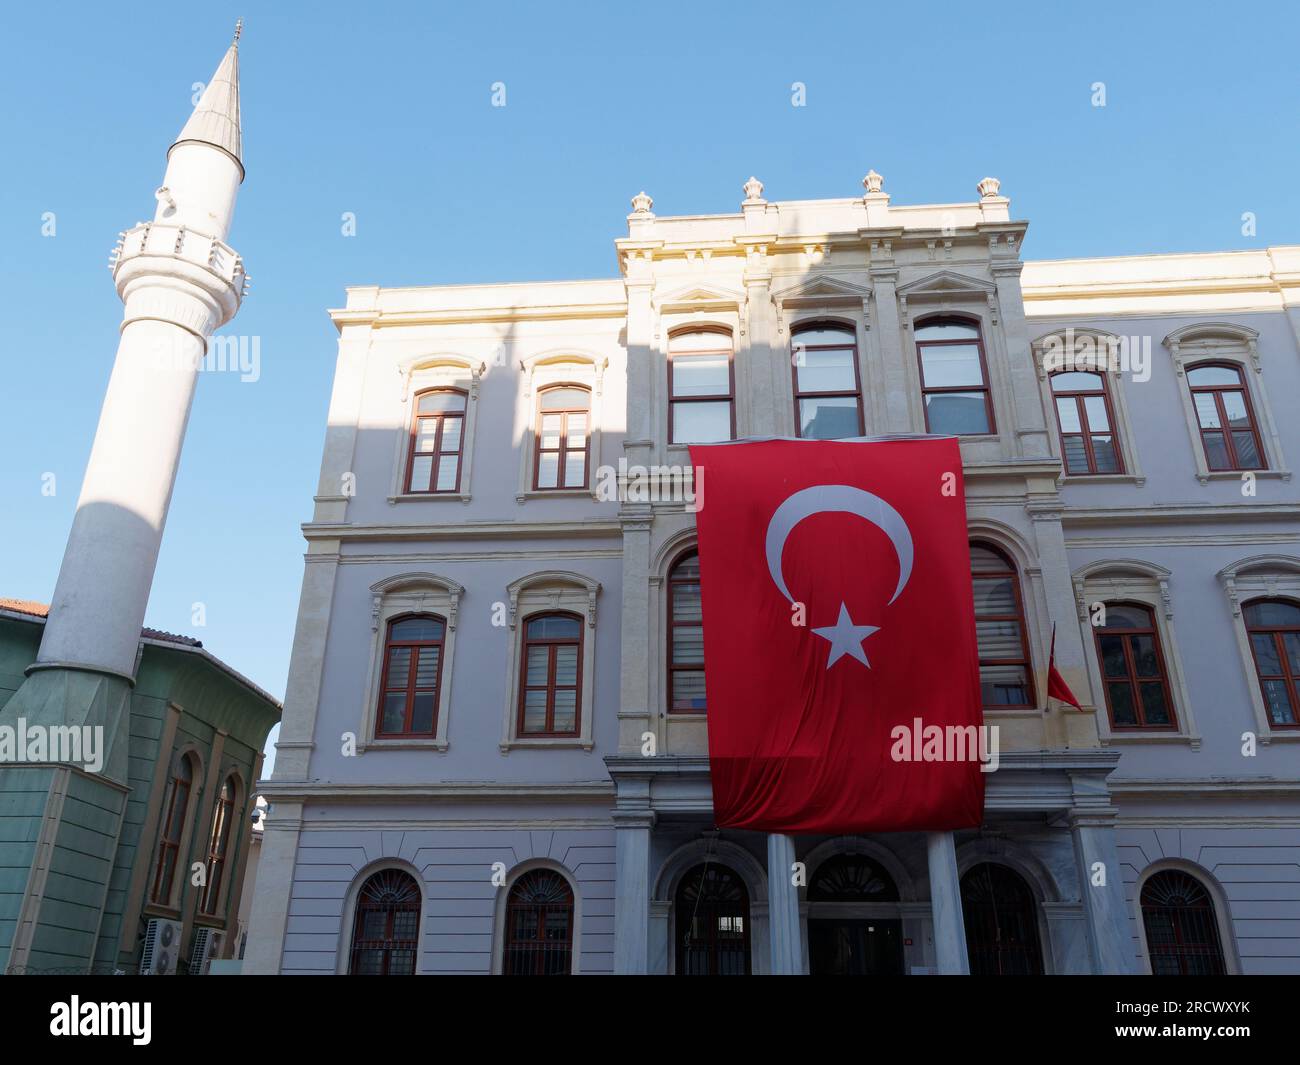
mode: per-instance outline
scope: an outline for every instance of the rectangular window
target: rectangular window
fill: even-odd
[[[1176,723],[1153,613],[1149,608],[1138,604],[1106,603],[1104,625],[1095,629],[1099,661],[1112,728],[1116,730],[1174,730]]]
[[[408,493],[457,493],[460,488],[460,465],[463,452],[463,436],[466,394],[460,390],[442,389],[421,393],[415,397],[415,403],[406,489]]]
[[[717,331],[695,331],[675,334],[669,340],[668,368],[669,412],[669,443],[707,443],[734,439],[734,366],[730,334]]]
[[[995,432],[991,396],[988,386],[982,338],[978,326],[967,319],[929,319],[915,327],[916,343],[920,368],[923,404],[927,431],[936,434],[969,435],[989,434]]]
[[[792,341],[792,365],[797,433],[801,438],[822,439],[839,439],[863,435],[863,427],[855,335],[851,330],[832,324],[816,324],[798,329]]]
[[[576,736],[580,733],[582,624],[578,618],[565,614],[545,614],[530,618],[524,625],[518,732],[520,736]]]
[[[1218,364],[1205,364],[1188,369],[1186,375],[1204,448],[1206,464],[1210,471],[1266,469],[1263,449],[1240,368]]]
[[[562,386],[543,390],[540,394],[534,486],[535,490],[581,489],[587,488],[590,444],[590,394],[587,389],[573,386]]]
[[[1065,371],[1051,375],[1051,387],[1059,428],[1063,463],[1067,475],[1077,476],[1122,473],[1123,466],[1113,428],[1106,380],[1103,374],[1089,371]]]

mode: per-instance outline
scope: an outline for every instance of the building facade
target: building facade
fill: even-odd
[[[1300,819],[1297,714],[1300,507],[1286,465],[1300,442],[1283,409],[1300,376],[1300,250],[1031,264],[1020,259],[1026,229],[990,178],[972,203],[896,207],[873,171],[853,199],[771,202],[751,177],[737,214],[657,218],[645,193],[634,198],[615,281],[351,290],[335,317],[340,344],[274,778],[244,971],[268,972],[1037,973],[1300,970]],[[961,437],[986,722],[1000,733],[1000,768],[988,776],[984,824],[971,832],[824,838],[718,831],[712,821],[692,495],[646,490],[641,474],[687,468],[689,442],[791,436],[831,438],[927,432]],[[1067,706],[1045,695],[1053,632],[1056,664],[1083,705]]]
[[[279,702],[207,652],[198,640],[146,628],[142,631],[130,709],[131,753],[127,778],[119,787],[124,806],[117,818],[97,804],[83,774],[67,765],[46,764],[27,792],[8,796],[1,816],[10,844],[28,822],[40,829],[23,849],[6,850],[0,879],[0,973],[140,972],[146,959],[154,972],[197,974],[213,961],[235,955],[237,915],[246,904],[244,873],[250,857],[250,822],[266,739],[279,717]],[[48,608],[42,604],[0,599],[0,715],[38,653]],[[157,941],[163,926],[172,928],[176,944],[165,967]],[[3,716],[3,725],[14,727],[18,720]],[[31,919],[44,910],[48,920]]]

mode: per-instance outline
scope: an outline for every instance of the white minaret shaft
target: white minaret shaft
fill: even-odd
[[[246,283],[241,259],[224,241],[232,221],[242,174],[237,35],[169,154],[164,183],[158,190],[155,216],[123,234],[112,265],[116,287],[125,307],[118,349],[38,657],[40,667],[79,666],[131,676],[199,370],[209,336],[237,312]]]

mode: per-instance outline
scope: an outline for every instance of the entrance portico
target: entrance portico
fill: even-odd
[[[1004,754],[1002,768],[987,781],[984,825],[958,833],[894,833],[846,837],[797,837],[715,829],[707,758],[702,756],[610,757],[605,760],[616,785],[616,971],[668,974],[949,974],[1001,972],[1089,973],[1133,971],[1127,923],[1111,919],[1114,905],[1123,910],[1122,882],[1115,861],[1106,778],[1117,760],[1109,751],[1085,750]],[[1096,861],[1109,867],[1104,883],[1094,885]]]

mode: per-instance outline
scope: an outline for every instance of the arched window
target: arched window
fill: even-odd
[[[1286,600],[1255,600],[1245,605],[1243,610],[1257,673],[1270,723],[1273,727],[1297,727],[1300,723],[1300,605]]]
[[[690,870],[682,879],[675,896],[676,941],[676,970],[679,975],[748,975],[751,969],[749,931],[749,895],[741,878],[726,866],[707,862]]]
[[[237,791],[237,782],[233,775],[226,778],[217,797],[207,847],[207,863],[206,882],[201,899],[200,912],[209,915],[217,915],[221,897],[221,889],[225,875],[235,810]]]
[[[1020,875],[1008,867],[994,863],[981,863],[970,868],[961,879],[961,897],[971,975],[1042,975],[1044,970],[1039,938],[1036,901],[1031,890]]]
[[[402,870],[384,869],[370,876],[361,889],[357,902],[349,973],[356,975],[414,975],[420,914],[420,890],[414,878]]]
[[[915,337],[920,369],[924,410],[927,431],[935,434],[976,435],[995,432],[994,417],[981,332],[977,323],[967,318],[929,318],[915,326]]]
[[[1214,903],[1207,889],[1193,876],[1180,870],[1162,870],[1148,878],[1142,888],[1140,899],[1150,965],[1153,975],[1223,975],[1226,969]]]
[[[855,333],[852,329],[832,323],[811,323],[795,328],[792,338],[792,367],[797,435],[804,438],[833,439],[860,436],[864,431]]]
[[[1005,553],[989,544],[971,542],[970,549],[982,701],[985,708],[1023,707],[1033,705],[1034,695],[1030,672],[1025,620],[1019,577],[1014,563]]]
[[[574,927],[574,898],[572,889],[564,876],[551,869],[536,869],[519,876],[507,896],[502,967],[504,975],[566,975],[571,973]]]
[[[706,443],[732,439],[735,433],[733,352],[731,333],[719,330],[694,330],[670,335],[668,353],[669,443]]]
[[[1212,363],[1198,365],[1187,370],[1186,376],[1196,414],[1207,466],[1212,471],[1266,469],[1263,449],[1248,392],[1239,367],[1228,364]]]
[[[703,634],[698,551],[692,550],[682,555],[675,563],[668,574],[669,638],[668,673],[669,711],[675,713],[705,712],[706,707]]]
[[[539,393],[534,478],[534,490],[582,489],[587,487],[590,443],[590,391],[583,386],[561,385],[544,389]]]
[[[407,493],[457,493],[460,489],[460,473],[467,396],[463,390],[439,388],[421,392],[415,397],[406,488]]]
[[[580,733],[579,710],[581,703],[582,654],[582,620],[575,615],[564,613],[550,613],[531,616],[524,624],[523,645],[524,680],[521,684],[518,727],[520,736],[576,736]]]
[[[1133,603],[1105,603],[1104,625],[1094,628],[1111,725],[1113,729],[1172,730],[1177,728],[1165,664],[1153,611],[1145,605]]]
[[[169,780],[162,809],[161,831],[155,861],[150,898],[153,903],[166,906],[171,905],[174,878],[188,813],[195,772],[194,760],[186,754],[178,759]]]
[[[1052,374],[1050,380],[1058,424],[1063,461],[1067,475],[1093,475],[1123,473],[1123,464],[1113,426],[1114,422],[1105,373],[1086,371],[1063,371]]]
[[[377,735],[382,737],[432,735],[436,730],[442,657],[446,627],[443,619],[433,615],[404,615],[391,620],[388,625],[378,715]]]
[[[819,866],[808,890],[808,901],[865,902],[899,902],[898,889],[891,875],[879,863],[867,856],[858,854],[842,854],[828,859]]]

